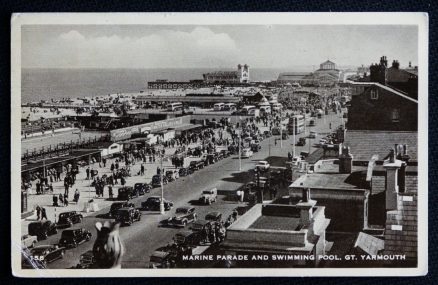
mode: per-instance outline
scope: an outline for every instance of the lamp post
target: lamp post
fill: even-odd
[[[293,157],[295,157],[295,153],[296,137],[296,133],[297,123],[297,119],[294,115],[293,120]]]
[[[163,215],[165,214],[164,199],[164,188],[163,183],[164,177],[164,173],[161,173],[161,191],[160,208],[160,214]],[[163,171],[163,155],[161,155],[161,159],[160,164],[161,171]]]

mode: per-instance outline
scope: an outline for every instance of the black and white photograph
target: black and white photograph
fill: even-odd
[[[23,277],[178,276],[416,276],[427,274],[428,116],[428,16],[421,13],[215,13],[28,14],[12,15],[12,117],[11,222],[12,266],[14,275]]]

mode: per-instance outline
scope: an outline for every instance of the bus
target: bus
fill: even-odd
[[[299,134],[303,132],[304,131],[305,123],[305,119],[303,115],[295,115],[289,119],[288,128],[288,130],[289,134],[293,134],[295,130],[295,134]]]
[[[171,103],[167,105],[167,111],[173,111],[171,112],[178,111],[182,111],[183,109],[183,104],[181,103]]]
[[[227,111],[236,111],[237,109],[236,104],[232,103],[228,103],[224,104],[224,110]]]
[[[250,106],[246,106],[242,107],[241,112],[244,114],[248,114],[248,115],[256,113],[255,112],[256,107],[255,106],[249,105]]]
[[[268,105],[262,105],[264,106],[260,106],[260,114],[270,114],[271,112],[271,107]]]
[[[218,103],[214,104],[214,111],[220,111],[224,110],[224,105],[226,104],[222,103]]]

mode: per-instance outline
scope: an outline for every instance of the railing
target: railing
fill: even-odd
[[[68,155],[72,150],[77,149],[83,148],[94,144],[100,142],[106,142],[110,140],[110,135],[103,135],[99,137],[97,136],[90,138],[86,139],[73,141],[61,143],[54,146],[50,145],[47,147],[43,147],[40,149],[35,149],[31,151],[27,150],[26,152],[22,154],[21,158],[22,164],[26,163],[30,160],[36,160],[57,157],[64,155]]]

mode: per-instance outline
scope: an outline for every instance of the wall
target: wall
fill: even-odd
[[[418,104],[377,86],[371,86],[366,88],[362,94],[352,96],[351,105],[348,110],[348,116],[347,129],[352,130],[381,130],[404,131],[417,131]],[[391,114],[391,110],[395,108],[399,109],[399,122],[396,123],[392,121]],[[378,99],[376,100],[371,99],[371,89],[378,91]]]

